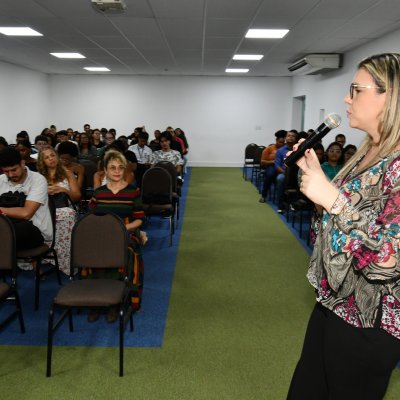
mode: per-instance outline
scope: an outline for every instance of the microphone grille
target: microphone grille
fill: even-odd
[[[325,118],[324,123],[331,129],[337,128],[340,124],[341,123],[341,119],[340,115],[333,113],[331,113]]]

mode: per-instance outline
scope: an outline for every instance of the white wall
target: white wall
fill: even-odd
[[[371,55],[386,52],[395,52],[400,53],[400,30],[355,49],[350,52],[345,54],[343,68],[337,71],[322,75],[301,77],[295,77],[293,80],[293,89],[292,96],[306,95],[305,126],[308,128],[314,128],[318,126],[320,122],[319,113],[320,109],[325,109],[327,113],[334,112],[339,114],[342,118],[341,126],[329,133],[323,141],[325,146],[332,142],[337,133],[344,133],[347,138],[347,144],[351,143],[358,146],[365,137],[363,132],[350,128],[346,116],[346,107],[344,102],[344,98],[349,91],[349,86],[356,71],[357,65],[362,59]]]
[[[22,130],[26,130],[30,134],[32,142],[36,135],[40,133],[43,128],[48,125],[49,94],[48,75],[6,63],[0,62],[0,106],[1,126],[0,136],[4,136],[10,143],[14,143],[16,134]]]
[[[343,120],[341,126],[329,134],[324,140],[325,145],[332,141],[335,135],[340,132],[346,134],[349,143],[359,144],[365,135],[348,127],[343,99],[347,92],[358,62],[366,56],[380,52],[400,52],[400,30],[345,54],[343,69],[322,75],[290,78],[218,77],[145,77],[107,76],[103,75],[87,76],[46,75],[20,67],[0,62],[0,105],[2,124],[1,135],[13,142],[17,131],[27,130],[33,137],[52,122],[60,129],[69,127],[80,130],[85,122],[98,127],[115,127],[119,134],[130,134],[135,126],[145,125],[150,134],[156,129],[164,129],[168,125],[185,129],[191,146],[189,159],[192,165],[217,166],[241,165],[245,145],[252,142],[265,145],[274,141],[273,134],[277,129],[290,129],[292,118],[292,97],[306,96],[305,119],[305,129],[314,128],[320,124],[320,110],[339,113]]]
[[[277,130],[289,126],[291,111],[291,78],[189,77],[137,77],[115,76],[62,76],[54,75],[50,77],[51,119],[59,127],[81,129],[84,123],[90,123],[92,127],[114,127],[119,135],[132,133],[134,127],[144,125],[152,138],[155,129],[165,130],[167,126],[180,127],[186,132],[190,145],[189,160],[191,165],[233,166],[242,164],[244,147],[249,143],[268,144],[274,141],[273,133]]]

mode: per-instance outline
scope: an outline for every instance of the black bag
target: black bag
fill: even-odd
[[[59,208],[70,207],[72,202],[71,201],[69,195],[64,192],[60,192],[53,195],[50,195],[50,197],[53,203],[55,208]]]
[[[8,208],[19,207],[24,207],[26,198],[27,196],[22,192],[15,191],[15,192],[10,191],[0,195],[0,207]]]

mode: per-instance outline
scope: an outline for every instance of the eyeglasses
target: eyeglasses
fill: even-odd
[[[108,169],[109,170],[113,172],[115,172],[124,171],[126,167],[121,165],[122,166],[109,166]]]
[[[350,99],[353,99],[354,95],[354,91],[356,88],[356,90],[361,88],[364,89],[378,89],[382,90],[383,89],[377,86],[365,85],[361,85],[353,83],[350,86],[349,93]]]

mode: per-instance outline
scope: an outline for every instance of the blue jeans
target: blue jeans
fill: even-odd
[[[262,197],[265,198],[267,197],[269,191],[271,186],[275,181],[277,174],[277,173],[276,169],[274,165],[270,165],[264,168],[264,180],[262,193]]]
[[[283,173],[279,173],[276,178],[276,192],[278,204],[278,209],[283,209],[284,203],[285,180],[285,174]]]

